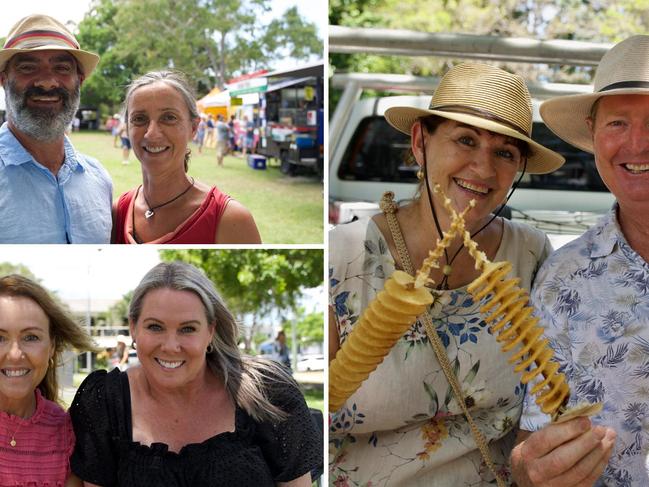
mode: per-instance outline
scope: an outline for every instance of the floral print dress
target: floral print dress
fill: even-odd
[[[335,486],[390,486],[405,485],[466,486],[495,485],[495,480],[483,460],[464,417],[430,345],[424,326],[418,321],[400,339],[384,360],[340,410],[330,416],[329,482]],[[431,310],[433,323],[446,349],[475,421],[489,442],[492,456],[502,477],[509,480],[507,461],[513,444],[513,427],[518,423],[524,392],[518,376],[490,332],[479,310],[480,306],[464,288],[438,292]],[[337,227],[330,233],[330,304],[336,315],[340,342],[343,343],[367,305],[383,287],[385,280],[395,271],[395,262],[379,229],[371,219],[365,219]],[[535,272],[552,248],[544,234],[527,226],[506,221],[502,241],[495,260],[510,260],[513,265],[512,274],[521,277],[521,285],[529,290]]]
[[[604,473],[598,481],[596,486],[639,487],[649,484],[649,264],[631,248],[620,229],[616,216],[617,205],[583,236],[558,250],[544,264],[535,283],[532,299],[546,328],[545,333],[571,389],[571,405],[580,402],[603,402],[603,411],[592,418],[593,423],[612,427],[617,434],[614,450]],[[532,397],[526,397],[520,428],[533,432],[548,423],[550,418],[540,412]]]

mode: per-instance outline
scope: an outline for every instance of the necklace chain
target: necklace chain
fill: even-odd
[[[19,423],[18,426],[11,435],[11,440],[10,438],[9,444],[11,447],[15,447],[17,444],[15,437],[16,433],[21,429],[22,425],[22,423]],[[8,428],[7,431],[9,431]]]
[[[144,217],[148,219],[154,216],[156,210],[171,203],[175,201],[181,197],[189,191],[195,185],[195,181],[193,177],[191,177],[191,184],[179,194],[171,199],[161,204],[152,207],[147,200],[146,195],[143,188],[142,191],[143,197],[148,208],[145,212]]]

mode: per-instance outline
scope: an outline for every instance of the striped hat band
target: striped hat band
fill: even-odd
[[[80,49],[80,46],[76,41],[60,32],[44,30],[34,30],[32,31],[24,32],[19,35],[7,40],[4,45],[4,49],[14,48],[15,49],[31,49],[46,45],[50,45],[54,46],[58,45],[64,48]]]

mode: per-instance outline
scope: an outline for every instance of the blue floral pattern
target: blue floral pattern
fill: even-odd
[[[396,344],[385,359],[341,409],[330,416],[329,430],[330,446],[329,480],[333,486],[423,485],[450,486],[473,486],[495,484],[495,480],[480,455],[466,421],[430,345],[423,324],[417,320]],[[430,313],[437,332],[445,347],[475,420],[491,445],[492,454],[503,478],[509,479],[507,461],[513,442],[513,428],[518,422],[524,389],[491,333],[479,311],[480,303],[476,303],[465,288],[436,293]],[[344,342],[362,313],[394,270],[394,261],[380,231],[371,220],[362,220],[335,228],[330,235],[330,305],[336,316],[340,343]],[[541,233],[509,222],[496,258],[512,260],[525,286],[529,288],[533,274],[550,249],[546,238]],[[520,252],[520,248],[529,248],[530,252]]]
[[[539,272],[531,298],[545,327],[547,336],[571,388],[571,403],[586,401],[604,403],[603,411],[592,419],[594,423],[613,427],[617,433],[615,448],[606,471],[596,485],[619,486],[649,486],[649,473],[645,464],[649,447],[649,266],[628,244],[619,228],[615,206],[597,225],[550,256]],[[538,410],[532,397],[526,396],[521,428],[530,431],[538,430],[550,420]]]

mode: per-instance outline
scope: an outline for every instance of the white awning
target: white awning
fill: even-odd
[[[205,97],[199,101],[202,107],[206,108],[210,107],[229,106],[230,104],[230,95],[227,89],[212,96]]]

